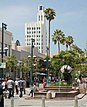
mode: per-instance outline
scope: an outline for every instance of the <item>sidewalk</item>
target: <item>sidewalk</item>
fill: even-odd
[[[42,107],[42,99],[33,99],[25,100],[25,98],[21,98],[15,97],[14,100],[14,107]],[[45,107],[74,107],[75,101],[73,100],[45,100]],[[78,100],[78,107],[86,107],[87,106],[87,101],[86,103],[87,99],[87,95],[86,98],[83,100]],[[11,99],[5,99],[5,107],[11,107]],[[82,106],[82,105],[86,105],[86,106]]]
[[[42,99],[43,98],[39,99],[30,98],[26,100],[26,97],[28,97],[28,95],[23,95],[23,97],[21,98],[17,95],[15,95],[14,98],[14,107],[42,107]],[[75,101],[76,100],[68,100],[70,99],[65,100],[61,99],[62,100],[56,99],[57,100],[53,99],[47,99],[49,100],[45,100],[45,106],[48,107],[74,107]],[[79,96],[77,96],[81,99],[78,99],[78,104],[79,106],[77,107],[86,107],[87,105],[87,96],[86,94],[83,98],[83,94],[79,94]],[[11,100],[13,99],[7,99],[3,100],[5,101],[5,107],[11,107]],[[83,106],[84,105],[86,106]]]
[[[24,93],[22,98],[18,97],[20,96],[15,94],[14,95],[13,101],[14,105],[13,107],[42,107],[42,98],[37,98],[29,97],[29,94],[28,96],[26,92],[25,96]],[[75,101],[75,99],[71,100],[71,99],[64,100],[66,99],[45,99],[45,106],[48,107],[74,107]],[[87,106],[87,103],[86,104],[87,100],[87,95],[81,94],[80,94],[76,97],[78,97],[78,104],[79,106],[77,107],[82,107],[84,106],[80,106],[82,105],[86,105],[86,106],[83,107],[85,107]],[[5,105],[4,107],[11,107],[11,103],[12,99],[4,99]]]

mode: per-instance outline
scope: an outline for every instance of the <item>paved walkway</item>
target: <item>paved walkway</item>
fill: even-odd
[[[18,95],[15,95],[14,100],[14,106],[11,106],[12,100],[13,99],[4,99],[5,105],[4,107],[42,107],[42,99],[36,99],[30,98],[26,100],[25,98],[29,96],[25,95],[21,98],[20,99]],[[62,100],[58,99],[54,100],[55,99],[51,99],[49,100],[45,100],[45,107],[74,107],[75,103],[75,100]],[[78,104],[79,106],[77,107],[87,107],[87,96],[86,94],[83,98],[78,100]]]

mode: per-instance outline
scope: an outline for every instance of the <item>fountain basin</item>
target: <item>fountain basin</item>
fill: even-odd
[[[45,98],[73,98],[80,93],[78,91],[74,91],[71,86],[67,87],[68,86],[60,86],[62,87],[54,86],[47,86],[43,89],[45,90],[35,92],[35,96],[37,96],[41,98],[43,96],[45,96]],[[49,96],[51,97],[48,97]]]

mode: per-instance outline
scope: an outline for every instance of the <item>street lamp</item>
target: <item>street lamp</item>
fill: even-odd
[[[30,77],[30,84],[31,86],[33,81],[32,80],[33,66],[33,51],[34,45],[33,44],[35,41],[36,40],[32,38],[31,41],[31,64]]]
[[[49,81],[49,77],[48,66],[50,61],[48,57],[48,53],[49,49],[50,48],[46,47],[47,57],[46,55],[47,59],[43,61],[46,62],[46,66],[47,76],[47,86]]]
[[[6,24],[2,23],[2,45],[0,55],[1,53],[1,61],[3,65],[3,54],[5,54],[3,47],[4,47],[4,30],[8,29],[6,27],[8,26]],[[2,93],[2,98],[0,99],[2,99],[0,103],[1,106],[2,104],[2,107],[4,107],[4,103],[3,92]],[[2,81],[3,77],[3,67],[1,67],[1,73],[0,71],[1,74],[0,76]],[[6,50],[7,50],[7,49],[6,48]]]
[[[18,60],[18,65],[20,68],[18,73],[18,77],[21,78],[22,78],[23,74],[22,73],[22,61]]]
[[[1,70],[0,75],[0,79],[1,79],[6,75],[3,75],[3,68],[6,68],[6,62],[2,62],[1,60],[1,67],[0,65]],[[3,53],[3,55],[4,53],[6,57],[7,55],[7,53],[8,47],[5,47]],[[2,52],[0,47],[0,53],[2,56]],[[2,60],[3,60],[3,59],[2,58]]]
[[[8,29],[6,27],[8,26],[6,24],[2,23],[2,45],[0,55],[1,53],[1,61],[3,64],[3,55],[7,52],[4,52],[4,30]],[[3,78],[3,68],[1,68],[1,78]],[[5,51],[7,50],[9,49],[5,49]]]
[[[33,55],[33,58],[31,58],[31,55],[28,55],[29,60],[28,61],[28,68],[30,69],[28,69],[30,76],[30,83],[29,81],[30,85],[28,86],[31,86],[33,81],[32,79],[33,75],[34,67],[36,66],[35,61],[36,55]]]
[[[7,25],[3,23],[2,24],[2,55],[1,53],[2,57],[2,64],[3,62],[3,57],[4,51],[3,53],[4,41],[4,28],[6,31],[7,27],[6,29]]]

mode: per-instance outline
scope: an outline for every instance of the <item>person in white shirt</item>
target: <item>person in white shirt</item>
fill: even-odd
[[[3,89],[3,93],[5,98],[7,98],[7,81],[5,80],[4,79],[2,83]]]
[[[7,82],[7,87],[9,92],[8,97],[8,98],[13,97],[14,97],[14,82],[9,76],[9,80]]]
[[[16,94],[18,94],[18,79],[16,78],[15,82],[15,86]]]
[[[4,91],[5,91],[5,87],[6,83],[5,81],[2,82],[3,90]]]

